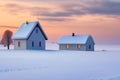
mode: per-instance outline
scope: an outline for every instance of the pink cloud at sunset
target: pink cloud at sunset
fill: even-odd
[[[40,22],[49,39],[48,41],[56,42],[61,36],[66,35],[71,35],[73,32],[79,35],[80,34],[89,34],[93,36],[95,40],[96,44],[120,44],[120,38],[119,34],[120,26],[120,2],[116,0],[117,1],[111,0],[85,0],[87,1],[81,0],[70,1],[66,0],[65,1],[51,0],[27,0],[15,0],[11,1],[5,0],[4,1],[0,1],[0,38],[6,29],[9,29],[14,32],[18,29],[15,27],[19,27],[23,22],[28,21],[36,21],[39,19]]]

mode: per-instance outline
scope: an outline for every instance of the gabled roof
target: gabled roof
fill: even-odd
[[[34,22],[27,22],[23,23],[12,37],[12,39],[15,39],[13,40],[18,39],[28,39],[28,38],[36,26],[38,25],[45,39],[47,40],[47,37],[44,32],[38,21]]]
[[[61,37],[58,41],[58,44],[86,44],[86,43],[88,39],[89,38],[93,38],[89,35],[76,35],[74,36],[65,36]],[[93,42],[94,42],[94,41],[93,40]]]

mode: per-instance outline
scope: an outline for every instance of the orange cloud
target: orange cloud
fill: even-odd
[[[59,3],[61,4],[55,3],[57,4],[52,3],[48,3],[42,2],[34,3],[12,2],[5,2],[5,1],[2,3],[0,3],[0,11],[1,15],[0,16],[0,22],[1,20],[0,26],[2,25],[9,26],[14,26],[19,27],[23,22],[28,21],[35,21],[39,19],[42,26],[48,36],[50,42],[51,41],[56,41],[63,35],[71,35],[71,33],[82,34],[89,34],[93,36],[95,40],[96,43],[116,44],[120,44],[119,32],[120,28],[119,25],[120,25],[119,21],[120,21],[119,17],[120,17],[119,7],[118,9],[117,5],[118,7],[120,3],[112,2],[107,2],[109,3],[103,2],[98,3],[95,5],[96,3],[80,3],[82,4],[74,3]],[[1,32],[0,31],[1,36],[6,29],[11,29],[14,33],[16,29],[9,28],[5,27],[0,27]],[[113,9],[109,9],[110,6],[110,8],[113,6],[111,6],[113,3],[114,7]]]

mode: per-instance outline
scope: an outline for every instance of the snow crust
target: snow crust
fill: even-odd
[[[15,39],[27,39],[30,34],[38,22],[28,22],[28,25],[27,23],[23,23],[17,31],[13,36],[12,38]]]
[[[101,47],[103,46],[97,47],[96,45],[96,51],[92,52],[93,51],[72,51],[58,50],[58,45],[54,44],[47,44],[47,49],[46,51],[38,50],[6,50],[4,47],[0,46],[0,80],[120,80],[120,46],[113,47],[109,46]]]
[[[76,35],[74,36],[65,36],[61,37],[58,41],[58,44],[67,44],[65,43],[70,44],[85,44],[89,36],[90,35]]]

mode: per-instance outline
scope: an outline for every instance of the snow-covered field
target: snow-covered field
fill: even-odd
[[[7,50],[2,46],[0,46],[0,80],[120,80],[120,46],[97,46],[95,48],[96,51],[92,52],[86,51],[88,52],[82,51],[59,51],[58,49],[58,45],[54,44],[47,44],[47,49],[46,51],[32,50],[13,50],[13,45],[11,50]]]

